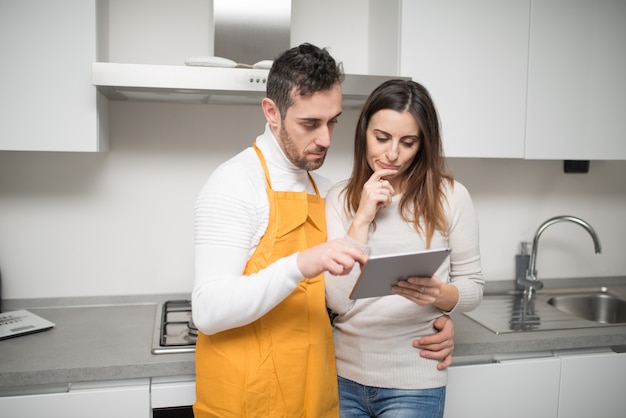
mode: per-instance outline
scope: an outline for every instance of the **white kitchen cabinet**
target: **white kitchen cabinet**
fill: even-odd
[[[403,0],[402,4],[401,25],[400,74],[411,77],[425,86],[430,92],[441,116],[443,140],[445,155],[449,157],[481,157],[524,158],[525,116],[529,26],[531,0],[449,0],[436,2],[427,0]]]
[[[623,127],[623,120],[626,113],[626,21],[626,2],[607,0],[534,0],[532,8],[528,84],[528,117],[525,157],[531,159],[561,159],[584,160],[598,159],[619,160],[626,159],[626,138]]]
[[[92,63],[97,60],[96,0],[0,0],[0,53],[2,57],[0,74],[0,150],[35,151],[84,151],[89,152],[106,150],[108,146],[108,102],[91,83]]]
[[[555,418],[557,414],[560,367],[560,359],[553,357],[542,357],[538,358],[510,360],[487,364],[473,364],[450,367],[446,395],[445,418],[503,418],[529,418]]]
[[[621,122],[626,111],[626,39],[626,2],[607,0],[478,0],[470,2],[451,0],[439,2],[404,0],[402,4],[400,66],[402,75],[406,75],[423,84],[430,90],[441,114],[445,154],[450,157],[473,157],[575,160],[626,160],[626,140]]]
[[[43,392],[11,396],[0,396],[0,416],[8,418],[37,418],[55,416],[66,418],[112,418],[150,418],[150,383],[148,378],[129,381],[119,381],[96,383],[73,384],[69,386],[69,391],[46,393],[42,388],[37,389]]]
[[[589,417],[616,418],[624,417],[626,409],[626,397],[624,391],[626,387],[626,353],[603,352],[605,353],[563,354],[559,356],[561,360],[561,375],[558,418],[585,418]]]

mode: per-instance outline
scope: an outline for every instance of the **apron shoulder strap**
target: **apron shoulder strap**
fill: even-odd
[[[269,173],[265,159],[261,151],[256,144],[257,143],[253,143],[253,147],[260,161],[265,174],[266,186],[269,189],[271,189],[271,182],[270,178]]]

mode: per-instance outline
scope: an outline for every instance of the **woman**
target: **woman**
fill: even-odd
[[[437,369],[437,361],[421,358],[411,343],[416,335],[434,334],[433,322],[441,315],[472,310],[482,301],[483,284],[480,260],[478,228],[475,212],[467,188],[455,181],[445,167],[436,109],[427,90],[415,81],[391,80],[379,86],[366,101],[358,121],[355,137],[353,173],[350,179],[334,186],[328,194],[326,201],[328,240],[343,236],[371,255],[450,247],[450,262],[445,262],[433,277],[408,278],[392,288],[394,295],[356,300],[350,300],[349,295],[361,269],[356,265],[349,276],[326,275],[326,294],[328,306],[334,312],[334,336],[342,417],[443,417],[447,371]]]

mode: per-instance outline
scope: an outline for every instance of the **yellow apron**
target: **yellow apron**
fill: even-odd
[[[196,418],[211,417],[229,418],[303,417],[318,418],[339,416],[337,380],[332,332],[325,305],[324,280],[321,276],[302,280],[297,288],[285,299],[265,315],[251,324],[212,335],[199,334],[196,349],[196,402],[194,412]],[[266,188],[270,206],[268,228],[247,264],[243,274],[250,275],[281,258],[323,242],[326,238],[324,203],[311,176],[310,180],[315,188],[316,196],[303,192],[281,192],[272,190],[266,163],[260,150],[254,145],[264,170],[266,179]]]

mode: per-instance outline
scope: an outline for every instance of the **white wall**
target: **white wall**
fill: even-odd
[[[250,144],[263,127],[261,110],[253,106],[190,105],[134,102],[110,102],[111,151],[99,154],[23,152],[0,152],[0,268],[2,272],[5,298],[17,298],[186,292],[191,291],[193,271],[193,205],[199,189],[215,166]],[[578,215],[590,222],[600,235],[604,253],[593,255],[592,242],[580,226],[565,223],[552,226],[542,236],[537,266],[540,278],[626,275],[623,238],[626,234],[626,161],[592,161],[590,173],[585,175],[563,174],[561,161],[539,161],[456,159],[449,164],[457,176],[471,191],[479,215],[483,267],[486,280],[513,280],[515,256],[520,240],[531,240],[535,230],[545,219],[560,214]],[[123,0],[111,0],[109,52],[112,61],[124,61],[135,55],[153,63],[169,63],[176,54],[151,46],[151,54],[143,55],[148,38],[135,42],[122,42],[153,21],[139,19],[129,25]],[[356,110],[344,112],[336,132],[331,153],[322,172],[336,181],[348,175]],[[194,27],[202,37],[203,23],[194,23]],[[187,3],[202,9],[205,2]],[[168,10],[163,1],[153,4]]]
[[[191,291],[193,270],[193,204],[199,189],[215,166],[250,144],[263,127],[262,113],[254,106],[191,105],[110,101],[111,151],[103,154],[25,152],[0,152],[0,262],[4,283],[4,296],[8,298],[184,292]],[[530,240],[541,221],[558,214],[580,215],[595,227],[603,243],[603,253],[595,256],[591,240],[580,226],[565,223],[554,225],[542,235],[538,260],[539,277],[625,275],[626,271],[623,239],[626,229],[623,219],[626,209],[626,162],[592,161],[589,175],[563,174],[561,161],[472,160],[450,160],[450,165],[460,181],[466,184],[472,194],[479,215],[484,274],[487,280],[508,280],[513,278],[514,257],[519,241]],[[348,111],[340,120],[328,161],[322,171],[335,180],[348,176],[351,158],[352,131],[357,115],[355,111]]]

